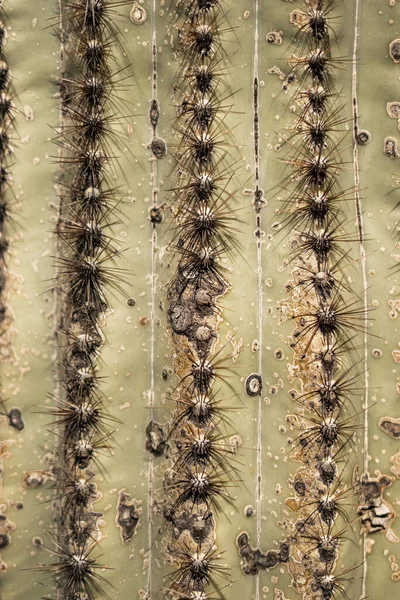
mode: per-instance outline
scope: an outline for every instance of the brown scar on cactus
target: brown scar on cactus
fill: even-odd
[[[391,486],[396,478],[386,475],[380,475],[373,477],[365,473],[359,476],[358,466],[356,466],[353,473],[353,483],[355,487],[359,492],[359,504],[357,508],[357,513],[360,517],[361,524],[364,531],[369,534],[377,533],[383,531],[389,533],[393,522],[396,516],[396,512],[388,501],[382,497],[386,488]]]
[[[13,407],[9,410],[5,410],[6,401],[4,400],[0,402],[0,420],[3,418],[6,423],[11,427],[18,431],[22,431],[25,426],[22,416],[22,410],[18,407]]]
[[[386,110],[389,117],[393,119],[399,119],[400,117],[400,102],[396,101],[392,101],[394,102],[388,102],[386,105]]]
[[[151,420],[146,427],[145,433],[146,435],[146,449],[150,452],[155,456],[164,456],[167,446],[167,435],[165,427],[153,420]]]
[[[389,48],[389,52],[390,56],[395,63],[400,63],[400,39],[395,39],[390,43]]]
[[[384,417],[379,420],[379,427],[386,433],[390,436],[395,439],[400,439],[400,418]]]
[[[0,551],[2,551],[9,547],[11,543],[11,537],[10,533],[16,529],[16,524],[11,521],[6,514],[4,514],[0,506]],[[7,571],[7,564],[2,560],[0,554],[0,571]]]
[[[49,473],[43,470],[38,471],[29,471],[24,474],[23,481],[24,486],[31,488],[39,487],[45,484],[49,479]]]
[[[10,533],[17,527],[4,513],[5,507],[4,503],[0,507],[0,551],[5,549],[10,545],[11,541]],[[15,442],[12,440],[0,441],[0,499],[3,499],[3,459],[11,457],[11,454],[7,448]],[[7,564],[2,560],[0,554],[0,571],[5,572],[7,569]]]
[[[263,552],[258,548],[254,548],[250,545],[248,533],[244,531],[240,533],[236,540],[236,544],[238,548],[240,556],[244,559],[244,563],[242,569],[245,574],[257,575],[261,571],[270,569],[281,563],[286,563],[289,559],[289,544],[286,542],[280,542],[278,550],[272,549]]]
[[[390,157],[388,158],[394,159],[399,157],[398,148],[398,144],[396,139],[390,136],[389,136],[384,139],[383,146],[383,151],[384,155]]]
[[[271,44],[275,44],[275,45],[279,46],[282,44],[283,40],[283,31],[279,31],[273,30],[269,32],[268,32],[266,36],[266,41]]]
[[[139,526],[140,520],[142,514],[141,501],[131,497],[133,496],[123,489],[119,491],[116,510],[116,524],[120,530],[121,540],[123,544],[127,545],[136,533]]]

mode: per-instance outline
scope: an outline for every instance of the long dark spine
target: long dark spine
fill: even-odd
[[[165,580],[165,588],[180,598],[206,598],[229,583],[229,570],[222,564],[216,548],[216,516],[223,503],[232,504],[230,489],[235,483],[237,476],[233,454],[224,441],[226,437],[224,402],[220,388],[228,369],[225,358],[217,348],[220,308],[217,300],[229,290],[229,284],[221,263],[236,247],[234,224],[233,193],[229,190],[233,176],[232,137],[225,120],[230,108],[230,92],[226,82],[227,62],[222,43],[223,31],[230,29],[224,10],[219,0],[184,0],[177,4],[180,69],[175,80],[174,92],[178,115],[175,133],[177,141],[173,190],[174,232],[173,251],[176,269],[168,289],[168,313],[174,370],[179,382],[173,394],[175,408],[170,437],[173,447],[173,466],[166,474],[165,485],[168,495],[165,510],[166,522],[176,528],[183,517],[190,524],[190,535],[174,535],[168,546],[169,559],[176,565],[175,571]]]
[[[104,344],[103,330],[106,318],[111,309],[109,294],[122,292],[125,275],[118,265],[119,250],[112,235],[112,227],[117,221],[118,207],[122,199],[118,181],[117,155],[118,147],[116,132],[121,135],[119,115],[124,112],[123,100],[119,96],[130,73],[122,48],[122,42],[116,23],[119,7],[129,3],[124,0],[60,0],[61,20],[62,74],[59,81],[62,117],[58,136],[55,141],[58,147],[60,209],[57,226],[56,291],[58,298],[58,325],[56,333],[59,361],[57,372],[60,385],[55,408],[49,412],[53,415],[57,443],[55,466],[57,519],[52,548],[47,548],[55,555],[52,563],[39,567],[54,579],[57,600],[90,600],[107,594],[101,572],[105,567],[97,557],[96,548],[102,536],[97,523],[102,515],[94,509],[94,504],[101,496],[94,481],[103,455],[110,452],[112,445],[112,418],[105,406],[99,374],[101,351]]]
[[[345,126],[344,110],[334,86],[336,68],[344,63],[333,56],[331,19],[333,3],[316,0],[308,9],[294,11],[291,16],[300,28],[300,42],[290,60],[294,77],[299,83],[294,99],[298,107],[298,116],[287,144],[290,148],[287,162],[291,169],[283,187],[293,189],[285,205],[284,223],[292,228],[292,280],[288,285],[291,316],[296,322],[296,329],[292,337],[295,365],[301,385],[301,392],[292,391],[298,407],[297,415],[288,417],[290,424],[301,431],[294,443],[295,459],[303,463],[293,476],[292,485],[296,496],[287,502],[298,514],[290,529],[293,536],[289,569],[296,582],[296,589],[305,595],[330,600],[342,589],[341,577],[334,574],[348,519],[347,509],[351,492],[344,482],[347,453],[354,444],[354,433],[359,427],[354,408],[358,377],[355,338],[359,332],[364,332],[366,311],[349,285],[347,269],[350,263],[348,242],[357,242],[358,238],[347,235],[344,228],[346,201],[352,200],[354,190],[342,190],[340,177],[344,167],[342,155]],[[342,529],[337,526],[339,516],[342,520]],[[303,559],[296,564],[299,554]]]

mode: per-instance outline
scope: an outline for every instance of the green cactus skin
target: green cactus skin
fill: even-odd
[[[295,600],[298,596],[284,564],[246,576],[235,540],[246,530],[251,547],[257,548],[257,515],[245,516],[245,507],[257,505],[257,456],[261,457],[261,499],[258,513],[262,553],[275,549],[286,536],[281,521],[294,515],[284,502],[293,495],[288,483],[296,468],[287,441],[296,434],[289,430],[286,416],[294,412],[287,373],[294,356],[287,343],[294,323],[280,319],[291,269],[282,266],[289,255],[288,240],[273,226],[282,203],[271,190],[281,182],[285,145],[279,151],[279,137],[294,123],[290,108],[293,87],[284,93],[279,75],[268,72],[276,66],[287,76],[292,37],[298,31],[288,18],[297,5],[277,0],[257,3],[249,3],[224,3],[239,49],[229,57],[231,88],[239,90],[235,97],[235,114],[229,115],[244,169],[239,174],[242,254],[227,262],[231,289],[223,298],[224,319],[219,326],[220,344],[230,332],[243,346],[232,383],[240,396],[239,408],[228,415],[242,442],[240,453],[242,486],[234,491],[236,511],[228,507],[217,519],[218,550],[224,551],[223,562],[230,566],[233,586],[225,590],[226,599],[258,598]],[[177,381],[163,378],[163,369],[171,369],[171,340],[167,330],[166,289],[173,273],[167,247],[173,235],[169,210],[173,150],[178,142],[172,128],[176,116],[172,86],[178,63],[172,2],[137,3],[133,23],[130,14],[133,3],[119,9],[126,48],[134,63],[135,85],[123,91],[132,106],[127,146],[131,151],[118,159],[128,192],[124,222],[114,228],[127,247],[121,262],[132,272],[128,293],[135,303],[116,297],[107,323],[102,372],[110,413],[123,422],[116,426],[114,455],[103,459],[104,474],[96,478],[103,497],[96,505],[104,514],[100,550],[102,563],[113,568],[104,575],[113,587],[106,590],[112,599],[145,598],[149,582],[149,538],[153,541],[151,556],[151,598],[162,597],[163,578],[175,568],[166,563],[165,547],[171,533],[159,535],[166,457],[153,457],[153,505],[148,500],[149,452],[145,448],[152,366],[154,374],[153,420],[164,425],[172,416],[168,395]],[[31,541],[37,536],[46,541],[46,531],[54,525],[54,486],[50,480],[36,488],[28,488],[24,482],[29,473],[47,469],[43,456],[53,449],[54,440],[42,407],[52,407],[48,396],[55,388],[53,296],[48,291],[54,274],[55,236],[58,203],[53,139],[60,115],[55,82],[59,71],[59,42],[49,28],[58,16],[58,2],[11,0],[4,1],[8,30],[7,56],[14,79],[17,111],[13,193],[16,198],[16,224],[10,228],[9,275],[17,282],[9,299],[15,318],[12,354],[2,357],[1,373],[2,397],[21,409],[26,428],[17,432],[5,420],[1,425],[1,441],[12,440],[3,459],[3,504],[16,529],[11,532],[11,543],[1,554],[8,570],[1,573],[1,598],[38,600],[52,594],[36,567],[51,558]],[[400,489],[393,458],[399,451],[399,441],[381,428],[387,417],[397,418],[398,283],[398,273],[391,269],[396,250],[397,160],[383,155],[384,138],[399,138],[395,120],[388,117],[386,103],[398,101],[398,66],[389,55],[389,44],[398,37],[399,4],[347,0],[335,8],[334,28],[339,38],[338,54],[347,58],[343,69],[335,74],[335,88],[341,91],[345,117],[352,120],[352,76],[355,63],[357,79],[358,129],[370,132],[371,143],[358,146],[360,197],[365,237],[368,313],[367,353],[369,380],[368,444],[370,478],[378,478],[378,472],[395,478],[384,491],[384,498],[396,513]],[[397,597],[400,560],[398,522],[393,518],[388,532],[367,535],[366,594],[369,598]],[[258,22],[259,68],[259,186],[267,203],[261,211],[262,317],[262,399],[245,395],[246,376],[260,371],[258,350],[260,305],[255,211],[252,206],[255,185],[253,92],[256,18]],[[154,159],[150,146],[154,134],[148,112],[153,98],[153,42],[157,49],[157,98],[160,110],[156,136],[166,141],[169,152],[157,165],[157,176],[152,179]],[[134,500],[139,521],[130,542],[124,544],[116,521],[118,498],[120,505]],[[350,542],[343,546],[337,571],[363,561],[363,542],[358,521],[354,521]],[[354,185],[353,123],[349,121],[343,156],[346,166],[343,186]],[[155,191],[164,216],[154,244],[150,213]],[[345,590],[351,600],[362,598],[362,566]],[[362,265],[357,261],[350,270],[354,292],[363,295]],[[359,474],[363,472],[364,431],[356,443]],[[347,203],[349,231],[356,235],[354,204]],[[352,495],[347,509],[355,520],[360,497]],[[357,8],[358,21],[356,62],[352,62]],[[359,411],[364,401],[362,389],[353,400]],[[262,412],[261,446],[258,442],[259,404]],[[353,469],[347,468],[346,480],[350,488]],[[355,243],[352,251],[356,262],[360,251]]]

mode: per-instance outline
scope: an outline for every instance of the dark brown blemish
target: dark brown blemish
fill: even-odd
[[[160,424],[152,420],[148,424],[145,431],[146,435],[146,442],[145,446],[147,450],[156,456],[161,456],[164,454],[167,440],[167,436],[164,427]]]
[[[32,538],[32,545],[37,548],[43,548],[44,545],[43,542],[42,538],[36,536]]]
[[[162,379],[165,381],[167,381],[170,377],[172,373],[172,369],[168,367],[164,367],[162,370]]]
[[[389,136],[384,139],[383,153],[392,159],[398,158],[397,141],[395,138]]]
[[[206,541],[212,531],[214,524],[212,513],[208,511],[203,514],[197,514],[193,512],[184,512],[178,516],[170,514],[170,511],[166,511],[164,515],[166,520],[172,523],[174,531],[174,536],[177,540],[184,531],[188,531],[195,542],[200,545]]]
[[[256,213],[259,213],[261,210],[265,205],[265,201],[263,198],[263,190],[261,190],[257,185],[254,194],[253,207]]]
[[[388,102],[386,105],[386,110],[389,117],[393,119],[399,119],[400,117],[400,102],[395,101],[393,102]]]
[[[154,138],[151,143],[150,147],[153,154],[157,159],[161,159],[165,157],[167,153],[167,147],[165,141],[160,138]]]
[[[337,467],[336,463],[332,460],[324,460],[319,466],[319,474],[321,479],[324,484],[329,487],[333,482],[337,474]]]
[[[149,210],[150,221],[154,226],[161,223],[163,220],[163,215],[161,207],[154,207]]]
[[[356,141],[358,145],[364,146],[370,143],[371,139],[371,134],[366,130],[358,130],[358,132],[356,136]]]
[[[400,439],[400,418],[384,417],[379,420],[379,427],[386,433],[390,436],[395,439]]]
[[[306,491],[306,486],[304,482],[302,481],[296,481],[293,485],[293,487],[297,494],[301,496],[304,496]]]
[[[15,407],[11,409],[8,413],[8,415],[9,425],[18,431],[22,431],[25,427],[21,411],[20,409]]]
[[[153,99],[149,110],[149,119],[154,130],[157,126],[160,114],[160,110],[158,101],[155,99]]]
[[[354,470],[353,480],[356,488],[359,493],[360,500],[357,510],[364,531],[370,534],[388,530],[395,516],[395,514],[391,506],[383,497],[385,489],[391,485],[396,478],[385,475],[381,475],[375,478],[370,477],[368,474],[363,474],[359,479],[358,474],[358,468]]]
[[[42,471],[30,471],[26,473],[25,474],[23,480],[24,484],[28,487],[38,487],[44,484],[47,480],[47,475]]]
[[[259,548],[253,549],[249,542],[249,536],[247,532],[241,532],[237,538],[236,543],[238,547],[240,556],[244,559],[245,563],[242,567],[243,572],[246,574],[256,575],[262,570],[266,570],[272,568],[278,564],[287,562],[289,558],[289,546],[286,542],[281,543],[278,550],[271,549],[263,553]]]
[[[399,63],[400,61],[400,39],[395,39],[390,43],[389,48],[389,53],[392,59],[395,63]]]
[[[267,33],[266,37],[266,41],[270,44],[275,44],[279,46],[282,44],[282,32],[279,32],[274,30]]]
[[[121,490],[118,497],[116,522],[120,529],[122,542],[126,545],[131,540],[135,533],[140,519],[141,513],[140,506],[141,502],[137,500],[124,490]]]
[[[262,379],[260,375],[253,373],[247,377],[245,384],[245,388],[247,395],[253,397],[261,395],[262,389]]]
[[[253,116],[254,138],[254,143],[255,165],[255,177],[257,181],[259,178],[259,123],[258,102],[259,98],[258,97],[259,89],[258,78],[255,76],[253,84]]]

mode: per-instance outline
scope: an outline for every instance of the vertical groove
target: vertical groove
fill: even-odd
[[[151,338],[150,361],[150,391],[149,396],[150,420],[153,421],[154,417],[155,383],[155,331],[156,307],[157,263],[157,247],[158,239],[156,223],[152,224],[151,241]],[[152,550],[153,542],[152,529],[153,523],[152,516],[154,492],[153,488],[154,482],[154,454],[150,452],[148,472],[148,497],[147,512],[148,518],[147,522],[148,530],[148,551],[147,555],[148,561],[147,592],[147,598],[151,600],[152,588],[152,568],[153,554]],[[151,108],[158,107],[157,86],[157,25],[156,0],[153,0],[152,7],[152,45],[151,43],[152,61],[151,94],[152,99]],[[158,178],[157,159],[153,155],[151,163],[152,207],[154,211],[157,207],[158,187]],[[157,121],[153,123],[152,134],[153,143],[157,138]]]
[[[357,82],[357,59],[359,31],[360,0],[355,0],[354,33],[354,38],[352,60],[352,96],[353,118],[353,160],[356,220],[359,237],[360,255],[363,286],[363,299],[365,312],[364,323],[365,330],[363,343],[364,345],[364,400],[363,404],[364,416],[363,449],[363,464],[364,474],[367,475],[369,470],[369,381],[368,358],[368,303],[366,254],[364,244],[364,232],[362,211],[360,193],[360,175],[359,166],[358,139],[359,128],[358,123],[359,116],[358,109]],[[363,531],[363,566],[361,598],[366,598],[366,587],[368,566],[367,563],[367,532]]]
[[[259,88],[259,0],[255,0],[255,33],[254,37],[253,98],[253,122],[255,175],[254,176],[254,207],[256,211],[256,235],[257,271],[258,331],[259,348],[258,353],[258,372],[263,383],[263,287],[262,248],[262,236],[261,201],[259,162]],[[257,427],[257,459],[256,482],[256,540],[257,548],[261,549],[262,525],[262,422],[263,411],[262,388],[258,398]],[[260,575],[257,571],[256,580],[256,600],[260,599]]]

